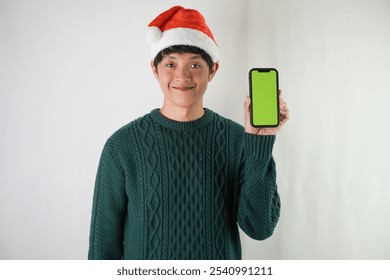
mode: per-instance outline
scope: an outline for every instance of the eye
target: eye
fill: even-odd
[[[174,67],[174,63],[167,63],[164,65],[168,68],[173,68]]]
[[[199,68],[202,67],[198,64],[192,64],[191,63],[190,68]]]

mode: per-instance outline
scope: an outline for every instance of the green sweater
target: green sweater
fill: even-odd
[[[246,134],[242,126],[207,109],[203,117],[192,122],[179,122],[168,119],[156,109],[150,113],[126,125],[113,134],[107,141],[102,153],[97,174],[94,194],[88,259],[241,259],[241,249],[238,225],[251,238],[262,240],[271,236],[279,218],[280,202],[276,184],[276,172],[272,152],[275,136],[258,136]]]

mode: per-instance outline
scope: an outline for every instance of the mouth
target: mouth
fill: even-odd
[[[183,87],[179,86],[181,87],[174,87],[172,88],[179,91],[183,91],[183,92],[192,90],[194,87]]]

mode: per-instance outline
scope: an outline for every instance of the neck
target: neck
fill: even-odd
[[[199,119],[204,115],[204,111],[203,106],[197,106],[196,108],[192,107],[188,108],[185,107],[181,108],[171,108],[168,106],[164,106],[160,109],[160,113],[164,116],[172,120],[180,122],[184,122],[193,121]]]

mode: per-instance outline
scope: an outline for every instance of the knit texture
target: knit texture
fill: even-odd
[[[107,140],[102,153],[97,174],[94,194],[88,259],[241,259],[241,249],[238,224],[250,238],[261,240],[272,235],[280,214],[280,201],[276,185],[276,172],[272,152],[275,136],[258,136],[246,134],[242,126],[207,109],[203,117],[192,122],[179,122],[168,119],[156,109],[150,113],[132,122],[118,130]]]

